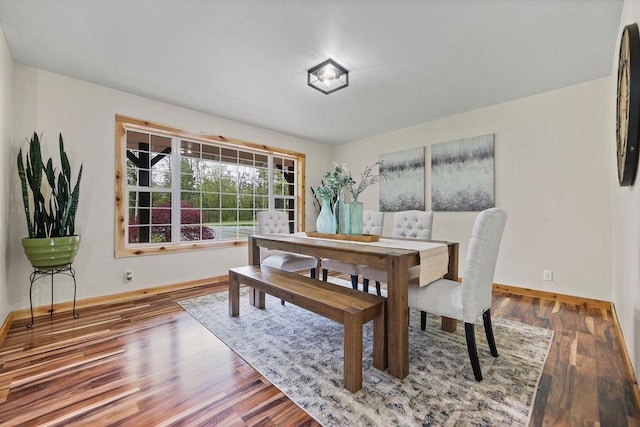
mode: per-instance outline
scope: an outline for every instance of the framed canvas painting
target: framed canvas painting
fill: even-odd
[[[383,212],[394,212],[408,210],[425,210],[425,150],[423,146],[413,149],[380,155],[380,160],[384,162],[380,166],[380,171],[386,178],[380,179],[379,210]]]
[[[432,211],[480,211],[494,206],[494,135],[490,134],[431,145],[431,179]]]

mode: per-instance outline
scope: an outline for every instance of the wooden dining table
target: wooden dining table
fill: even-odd
[[[318,259],[326,258],[387,269],[387,325],[388,347],[388,368],[391,375],[401,379],[407,376],[409,371],[409,319],[408,296],[408,274],[409,268],[420,264],[420,254],[418,250],[400,248],[402,239],[388,238],[400,242],[391,247],[355,242],[307,237],[299,233],[295,235],[278,234],[249,236],[249,264],[260,265],[260,248],[279,250],[312,256]],[[458,280],[458,260],[459,244],[454,242],[430,241],[447,244],[449,257],[447,272],[444,277],[453,280]],[[442,318],[442,329],[449,331],[455,330],[457,324],[455,319]]]

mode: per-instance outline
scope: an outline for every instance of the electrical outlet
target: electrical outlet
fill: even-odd
[[[544,270],[543,273],[543,280],[548,281],[553,281],[553,271],[551,270]]]
[[[133,273],[131,270],[127,270],[124,272],[123,279],[124,283],[127,283],[133,281]]]

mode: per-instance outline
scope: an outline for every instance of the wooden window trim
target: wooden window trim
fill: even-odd
[[[297,162],[296,178],[298,183],[296,216],[297,216],[297,231],[303,231],[305,227],[305,193],[306,183],[305,179],[306,161],[305,154],[293,151],[217,135],[195,133],[166,125],[116,114],[115,185],[115,258],[173,253],[197,250],[243,246],[247,245],[247,239],[243,239],[203,242],[193,242],[178,244],[140,246],[133,248],[126,247],[125,237],[127,224],[125,220],[126,184],[126,164],[124,160],[124,150],[126,146],[126,129],[135,129],[173,137],[184,138],[207,143],[213,142],[235,148],[246,148],[275,155],[284,155],[296,158]]]

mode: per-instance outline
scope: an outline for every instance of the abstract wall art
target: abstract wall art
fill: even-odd
[[[408,210],[425,210],[425,152],[423,147],[380,155],[381,164],[380,171],[386,178],[380,179],[379,210],[383,212],[394,212]]]
[[[494,206],[494,135],[491,134],[431,145],[431,183],[432,211],[480,211]]]

